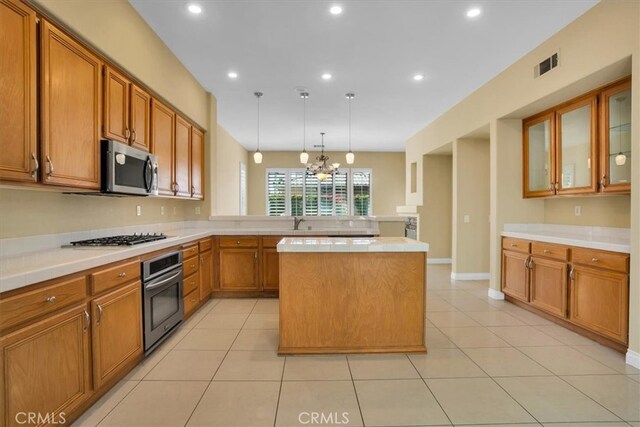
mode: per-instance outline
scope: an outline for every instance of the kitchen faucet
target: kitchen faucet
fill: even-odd
[[[299,229],[300,223],[306,220],[302,217],[298,218],[294,216],[294,231],[300,230]]]

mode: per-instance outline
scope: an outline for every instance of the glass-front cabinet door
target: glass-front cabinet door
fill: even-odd
[[[601,159],[602,157],[600,184],[601,191],[608,192],[630,191],[631,184],[631,80],[627,80],[602,92],[601,139]]]
[[[571,194],[596,192],[598,184],[598,170],[596,138],[597,108],[597,96],[589,96],[557,110],[557,123],[556,184],[556,194]]]
[[[555,114],[552,112],[532,117],[523,122],[524,159],[523,176],[523,191],[525,197],[541,197],[555,194],[555,172],[553,139],[555,124]]]

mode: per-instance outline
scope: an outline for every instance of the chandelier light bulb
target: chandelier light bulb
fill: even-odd
[[[300,153],[300,163],[305,164],[307,164],[308,163],[309,155],[306,151],[304,151]]]
[[[355,156],[353,152],[352,153],[351,151],[346,154],[346,160],[347,164],[354,164],[355,160]]]
[[[261,164],[263,159],[263,155],[260,151],[256,151],[253,156],[255,164]]]
[[[615,162],[617,166],[621,166],[625,165],[627,158],[625,154],[621,153],[619,153],[615,158]]]

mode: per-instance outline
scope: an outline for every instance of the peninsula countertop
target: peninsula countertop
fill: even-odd
[[[283,239],[278,243],[277,248],[278,252],[428,252],[429,248],[428,244],[413,239],[398,237],[351,238],[344,237],[334,238],[287,237]]]

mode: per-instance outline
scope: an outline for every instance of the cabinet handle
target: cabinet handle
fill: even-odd
[[[98,314],[97,321],[96,319],[96,324],[99,325],[101,321],[103,312],[102,306],[99,304],[97,304]]]
[[[544,248],[543,253],[548,254],[552,251],[549,251],[551,250],[545,249]]]
[[[131,141],[134,142],[136,141],[136,134],[135,130],[132,130],[131,133]]]
[[[600,260],[598,258],[594,257],[593,257],[591,261],[594,263],[596,263]]]
[[[569,273],[569,277],[571,281],[574,281],[574,269],[572,266]]]
[[[191,196],[193,197],[195,194],[195,186],[191,186]]]
[[[254,261],[257,261],[258,255],[257,251],[255,251],[254,254]]]
[[[53,304],[56,302],[57,298],[54,296],[48,296],[50,297],[46,298],[46,302],[52,304]]]
[[[237,241],[237,245],[240,245],[240,241]]]
[[[175,194],[177,194],[180,190],[180,188],[178,183],[175,183],[175,189],[176,187]]]
[[[46,158],[48,165],[48,170],[47,174],[49,177],[53,174],[54,170],[54,168],[51,160],[49,156],[47,154]]]
[[[127,129],[126,127],[125,132],[125,137],[127,141],[127,143],[128,143],[130,139],[131,133],[128,127]]]
[[[524,264],[524,265],[526,269],[530,269],[531,268],[530,264],[531,258],[531,256],[529,256],[525,259]]]
[[[516,243],[512,243],[511,246],[512,247],[517,247],[517,244]]]
[[[31,153],[34,163],[34,167],[31,173],[31,175],[37,182],[37,173],[39,169],[39,163],[37,158],[34,153]]]
[[[559,190],[559,183],[560,182],[556,181],[554,187],[554,188],[556,192]]]
[[[600,183],[600,184],[603,189],[606,188],[606,175],[603,175],[601,180]]]
[[[126,272],[122,272],[117,275],[119,276],[117,277],[122,278],[126,277]]]
[[[532,258],[530,256],[529,259],[528,267],[530,270],[534,268],[534,263]]]
[[[90,316],[87,310],[84,310],[85,324],[83,329],[85,332],[88,328],[90,323]]]

